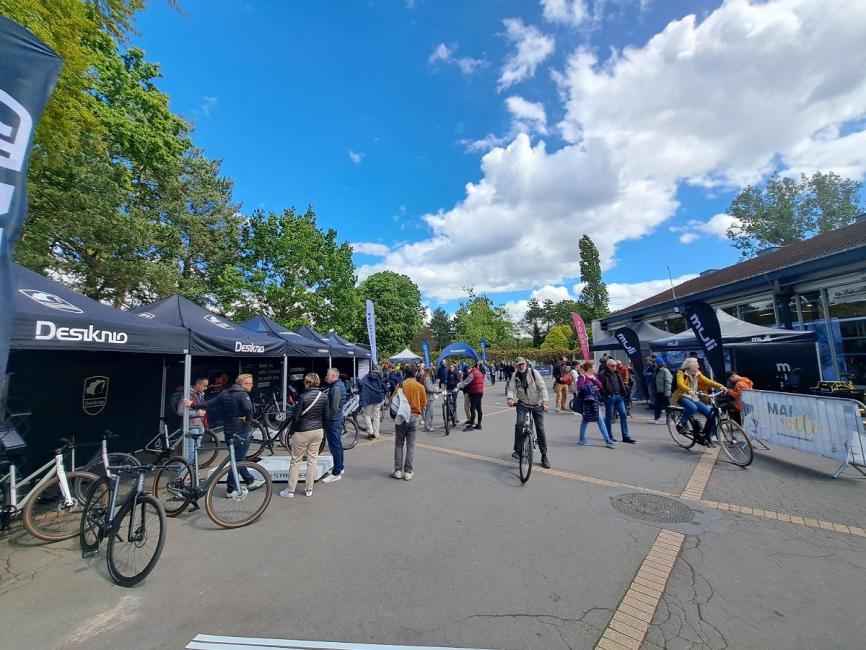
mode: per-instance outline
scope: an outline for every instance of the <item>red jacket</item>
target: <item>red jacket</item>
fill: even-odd
[[[473,375],[473,382],[467,386],[467,393],[470,395],[483,395],[484,389],[484,375],[477,368],[473,368],[468,371]]]

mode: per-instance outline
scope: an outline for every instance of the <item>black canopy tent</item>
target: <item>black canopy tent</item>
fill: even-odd
[[[661,338],[670,336],[670,333],[645,322],[640,322],[629,325],[635,332],[643,349],[651,341]],[[622,345],[613,335],[594,343],[590,346],[592,351],[601,351],[622,350]]]
[[[815,332],[783,329],[766,327],[746,322],[734,317],[720,309],[715,309],[721,331],[723,345],[743,343],[788,342],[815,342],[816,338]],[[662,351],[674,348],[689,349],[700,349],[700,344],[690,329],[682,333],[652,340],[649,347],[654,351]]]
[[[145,320],[161,322],[188,329],[190,334],[190,348],[184,359],[184,395],[189,394],[191,384],[192,356],[234,357],[249,358],[253,357],[266,358],[283,357],[282,380],[282,398],[285,405],[287,394],[287,369],[286,343],[284,339],[256,332],[219,316],[180,296],[172,296],[147,305],[133,311],[137,316]],[[188,412],[184,411],[183,430],[188,431]],[[163,385],[163,397],[166,390]]]
[[[39,449],[53,449],[59,436],[75,436],[84,443],[108,427],[123,436],[139,434],[155,425],[147,423],[147,415],[160,406],[152,387],[159,384],[165,355],[182,357],[189,349],[189,332],[185,329],[146,320],[95,301],[23,267],[14,264],[11,276],[14,286],[12,352],[10,356],[10,369],[14,374],[9,396],[16,402],[16,410],[30,411],[28,442],[36,452],[26,455],[26,466],[40,460]]]
[[[333,358],[342,358],[344,359],[355,358],[355,349],[339,342],[330,336],[321,334],[311,327],[307,326],[302,326],[293,330],[297,333],[312,340],[320,342],[328,347],[329,367]]]

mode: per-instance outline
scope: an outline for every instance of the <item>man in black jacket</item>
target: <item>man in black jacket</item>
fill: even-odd
[[[598,378],[602,385],[601,393],[604,399],[605,409],[605,424],[610,435],[613,440],[612,419],[614,410],[618,411],[622,438],[625,443],[634,444],[635,440],[629,436],[625,401],[628,396],[628,389],[625,385],[617,369],[617,363],[615,359],[608,357],[606,366],[599,371]]]
[[[254,411],[249,395],[253,385],[253,379],[251,374],[239,374],[232,386],[206,405],[207,410],[216,409],[221,416],[226,444],[234,447],[236,461],[241,461],[245,459],[250,445],[250,425]],[[250,490],[258,489],[266,482],[262,479],[255,479],[246,467],[239,467],[237,472]],[[236,489],[233,472],[229,472],[227,479],[227,496],[231,496]]]
[[[342,441],[343,415],[342,411],[347,399],[347,393],[345,385],[339,375],[339,371],[335,368],[330,368],[326,375],[326,382],[329,386],[324,417],[324,426],[329,448],[334,464],[330,474],[322,479],[325,483],[333,482],[341,479],[344,471]]]

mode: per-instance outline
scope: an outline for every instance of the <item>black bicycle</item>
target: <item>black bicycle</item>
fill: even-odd
[[[129,587],[140,582],[152,571],[160,557],[165,541],[165,512],[157,499],[144,492],[145,475],[161,467],[152,465],[135,465],[115,466],[109,465],[106,441],[103,437],[103,456],[105,475],[95,481],[88,492],[80,520],[79,533],[83,558],[91,557],[98,552],[102,540],[107,538],[106,559],[108,571],[113,581],[122,586]],[[121,479],[124,474],[137,474],[136,486],[124,496],[118,497],[124,490]]]
[[[534,458],[534,450],[537,449],[537,438],[534,425],[534,409],[542,407],[534,407],[523,404],[526,410],[526,416],[524,420],[520,443],[519,458],[519,474],[521,482],[525,484],[529,479],[532,469]],[[515,404],[522,404],[518,402]]]
[[[711,435],[715,429],[717,441],[721,449],[732,463],[742,467],[748,466],[753,461],[753,446],[748,434],[741,426],[730,418],[718,402],[718,398],[727,392],[723,389],[706,394],[698,394],[707,397],[711,411],[702,426],[696,417],[690,418],[687,426],[679,425],[684,408],[677,406],[668,406],[666,413],[666,422],[670,436],[678,446],[688,449],[695,445],[712,446]]]
[[[453,397],[450,391],[444,392],[444,398],[442,406],[442,412],[444,424],[445,436],[450,435],[450,429],[457,424],[456,419],[456,410]]]

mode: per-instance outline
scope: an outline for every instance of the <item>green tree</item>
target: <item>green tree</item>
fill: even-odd
[[[456,338],[475,347],[480,347],[480,340],[483,336],[490,347],[505,347],[514,343],[515,327],[510,320],[504,307],[494,305],[491,299],[485,295],[477,295],[470,287],[468,299],[461,302],[454,318]]]
[[[385,358],[396,353],[409,346],[418,335],[422,328],[422,315],[424,311],[421,302],[421,292],[415,283],[407,276],[390,271],[383,271],[367,277],[358,287],[357,292],[361,301],[372,300],[376,314],[376,336],[380,357]],[[356,328],[357,338],[362,341],[367,341],[366,325]],[[359,325],[364,320],[358,320]]]
[[[434,349],[440,350],[450,343],[453,337],[453,324],[446,311],[441,307],[437,307],[432,313],[429,327],[432,333],[432,340],[429,342]]]
[[[551,328],[541,345],[540,349],[544,350],[557,349],[573,349],[576,340],[572,330],[568,325],[558,325]]]
[[[583,235],[579,241],[580,263],[581,280],[585,285],[578,300],[585,310],[583,313],[592,320],[606,316],[609,312],[607,287],[602,278],[600,258],[597,248],[588,235]]]
[[[817,172],[810,177],[801,175],[799,180],[774,174],[763,187],[746,186],[734,199],[726,212],[738,221],[728,229],[726,234],[743,258],[753,257],[760,249],[772,246],[784,246],[850,224],[856,216],[865,210],[860,197],[862,184],[854,180],[843,178],[832,172],[827,173]]]
[[[532,324],[532,330],[531,343],[532,347],[537,348],[541,345],[545,337],[543,336],[540,328],[536,320]]]
[[[217,296],[229,316],[241,320],[258,313],[263,313],[289,328],[309,323],[324,332],[332,328],[340,334],[351,333],[362,318],[362,308],[355,288],[356,278],[351,248],[347,242],[337,243],[337,233],[332,228],[324,231],[318,227],[315,213],[311,207],[303,214],[296,214],[292,208],[279,213],[255,211],[241,231],[238,264],[224,268],[218,282]]]

